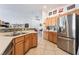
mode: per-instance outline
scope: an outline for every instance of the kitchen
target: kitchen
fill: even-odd
[[[25,4],[4,4],[0,5],[0,55],[77,55],[79,53],[78,50],[79,43],[78,36],[79,31],[78,33],[79,26],[78,24],[79,20],[78,22],[79,16],[79,5],[77,4],[69,4],[71,5],[67,4],[36,4],[38,5],[32,4],[27,4],[29,5]]]

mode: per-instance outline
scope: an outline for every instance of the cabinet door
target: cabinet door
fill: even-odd
[[[52,17],[51,20],[51,25],[56,25],[57,23],[57,21],[58,17],[56,16],[57,17]]]
[[[25,37],[25,44],[24,42],[25,46],[24,44],[25,50],[24,49],[25,53],[30,49],[30,43],[29,36],[27,34]]]
[[[37,46],[37,34],[35,33],[31,33],[30,43],[31,41],[30,46],[31,48]]]
[[[49,32],[48,35],[48,40],[54,43],[57,43],[57,33],[55,32]]]
[[[50,33],[49,31],[48,36],[48,40],[52,42],[53,41],[53,37],[51,36],[53,36],[51,31]]]
[[[31,46],[32,44],[32,47],[36,47],[37,45],[37,34],[36,33],[32,33],[32,40],[31,38],[32,42]]]
[[[23,48],[24,43],[23,45],[24,42],[23,41],[18,43],[15,45],[15,55],[23,55],[24,53],[24,49],[23,51],[24,47]]]
[[[56,43],[57,43],[57,33],[55,32],[53,32],[53,42]]]
[[[32,37],[32,34],[29,34],[28,36],[29,44],[29,48],[33,47],[32,46],[32,39],[31,41]]]
[[[46,24],[44,25],[48,26],[49,24],[49,18],[48,18],[45,20]]]

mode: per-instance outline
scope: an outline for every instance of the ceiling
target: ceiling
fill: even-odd
[[[17,12],[23,12],[21,13],[25,12],[23,13],[29,13],[27,14],[31,13],[35,12],[33,13],[38,13],[42,11],[43,7],[46,6],[48,10],[49,9],[51,8],[52,9],[59,7],[62,7],[67,5],[69,4],[2,4],[1,6],[0,4],[0,8],[2,8],[10,10]]]
[[[0,15],[3,19],[4,18],[8,20],[12,18],[12,19],[16,19],[17,18],[18,20],[18,16],[21,20],[21,18],[26,20],[27,18],[27,20],[32,19],[37,16],[39,16],[37,17],[41,19],[42,15],[42,11],[45,6],[46,6],[47,9],[45,10],[49,10],[51,8],[52,9],[65,6],[68,4],[0,4]]]

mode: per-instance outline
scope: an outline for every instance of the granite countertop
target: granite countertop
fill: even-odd
[[[46,31],[52,32],[56,32],[58,31],[48,30],[43,30]]]
[[[4,33],[0,33],[0,55],[2,55],[8,46],[9,44],[13,39],[14,38],[28,34],[33,33],[38,33],[34,31],[22,31],[26,34],[23,34],[15,36],[4,36],[7,34],[13,34],[9,32],[5,33],[4,31]]]

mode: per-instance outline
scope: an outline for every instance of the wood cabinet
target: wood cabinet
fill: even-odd
[[[31,43],[30,40],[31,40],[30,37],[32,37],[28,34],[29,35],[25,35],[25,38],[24,49],[25,47],[24,51],[25,53],[29,50],[31,45],[29,44]]]
[[[55,25],[57,24],[57,22],[59,15],[56,16],[52,17],[50,17],[46,18],[44,22],[45,27]]]
[[[20,36],[20,37],[15,38],[14,45],[14,54],[17,55],[23,55],[24,53],[24,36]]]
[[[53,42],[53,39],[54,35],[53,37],[52,32],[48,32],[48,40],[52,42]]]
[[[37,45],[37,33],[32,33],[31,36],[31,44],[32,46],[30,47],[36,47]]]
[[[20,37],[15,38],[15,43],[22,42],[20,41],[24,41],[24,36],[20,36]]]
[[[24,51],[25,53],[30,49],[37,46],[37,33],[30,33],[32,34],[25,35],[25,40],[24,47]]]
[[[24,53],[24,45],[23,44],[24,42],[23,41],[18,43],[15,45],[15,55],[23,55]]]
[[[52,25],[52,18],[49,18],[48,21],[48,26]]]
[[[57,32],[45,31],[44,31],[43,35],[44,39],[45,39],[54,43],[57,43]]]
[[[57,32],[53,32],[53,42],[56,43],[57,43]]]
[[[46,18],[44,22],[44,26],[46,27],[49,26],[49,21],[50,23],[49,19],[51,18]]]
[[[56,17],[51,17],[51,23],[52,21],[51,25],[56,25],[57,24],[58,16],[54,16]]]
[[[57,32],[49,32],[48,40],[54,43],[57,43]]]
[[[27,51],[32,48],[37,46],[37,33],[30,33],[25,35],[24,35],[16,37],[17,38],[14,38],[7,48],[6,51],[4,51],[3,55],[22,55],[26,54]]]

